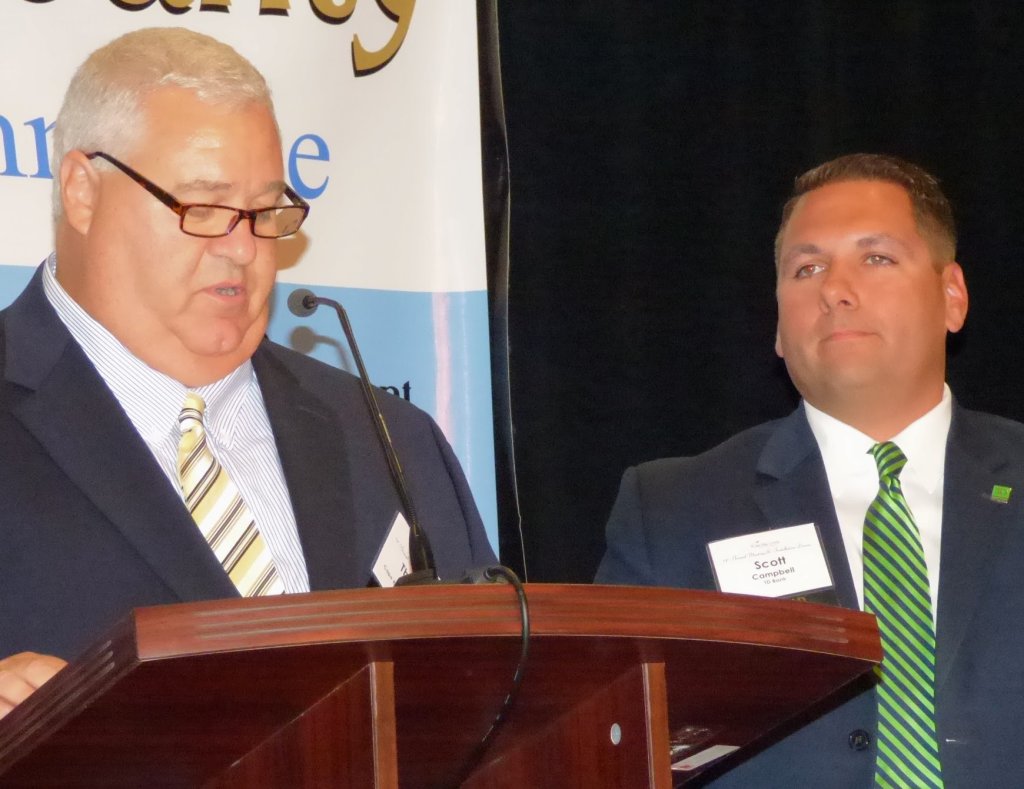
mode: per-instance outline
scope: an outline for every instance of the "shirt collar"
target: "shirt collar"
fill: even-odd
[[[946,443],[952,416],[952,396],[948,385],[944,384],[942,397],[939,404],[905,428],[890,440],[897,444],[908,460],[905,473],[913,476],[924,489],[934,492],[943,480]],[[842,422],[804,401],[805,412],[827,468],[842,468],[848,473],[876,473],[874,460],[868,456],[868,462],[861,462],[861,456],[866,455],[876,441],[855,428]]]

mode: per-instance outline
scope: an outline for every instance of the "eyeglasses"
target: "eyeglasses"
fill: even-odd
[[[279,238],[291,235],[298,231],[309,212],[309,204],[288,186],[284,186],[284,194],[293,204],[248,210],[213,204],[183,204],[166,191],[125,164],[104,152],[94,152],[86,155],[88,159],[100,158],[115,166],[179,216],[181,231],[189,235],[208,238],[221,237],[230,234],[242,219],[248,220],[253,236],[261,238]]]

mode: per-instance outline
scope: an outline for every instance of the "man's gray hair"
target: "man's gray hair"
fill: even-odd
[[[231,47],[211,37],[182,28],[147,28],[125,34],[92,53],[77,70],[69,85],[56,120],[53,139],[54,184],[53,191],[53,213],[55,218],[62,214],[59,167],[66,154],[75,149],[87,152],[103,151],[117,157],[124,155],[148,132],[142,106],[147,95],[163,88],[177,87],[192,91],[201,101],[216,105],[232,107],[253,103],[265,105],[273,113],[271,94],[264,78],[254,66]],[[95,159],[98,167],[107,165]]]

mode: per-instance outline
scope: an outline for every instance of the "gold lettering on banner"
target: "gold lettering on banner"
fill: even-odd
[[[406,39],[417,0],[375,0],[378,7],[396,26],[390,38],[380,49],[372,50],[365,47],[358,33],[351,38],[351,53],[354,75],[358,77],[370,75],[385,67],[393,60]],[[358,0],[309,0],[310,9],[323,22],[334,25],[339,25],[349,20],[355,12]],[[291,12],[291,0],[260,0],[258,14],[263,15],[289,16]],[[197,0],[159,0],[159,4],[169,13],[177,15],[183,14],[193,9]],[[198,8],[200,12],[214,12],[227,13],[231,11],[232,0],[199,0]],[[127,11],[140,11],[150,8],[158,0],[109,0],[114,6]],[[37,4],[51,3],[55,0],[25,0]]]
[[[160,0],[161,5],[169,12],[175,14],[181,14],[189,11],[194,0]],[[153,4],[154,0],[110,0],[113,4],[125,10],[134,11],[144,10]]]
[[[287,16],[290,9],[290,0],[261,0],[259,13],[262,15],[278,15]]]
[[[137,10],[141,10],[149,7],[156,0],[110,0],[114,5],[126,10],[132,11]]]
[[[364,48],[357,33],[353,38],[352,49],[354,72],[357,77],[371,74],[385,66],[394,58],[406,38],[415,4],[415,0],[376,0],[379,7],[391,19],[398,24],[390,40],[380,50],[371,51]]]
[[[323,21],[332,24],[339,24],[350,18],[356,7],[356,0],[343,0],[339,3],[334,0],[310,0],[310,5],[315,14]]]

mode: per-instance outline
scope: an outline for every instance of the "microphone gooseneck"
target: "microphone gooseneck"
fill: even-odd
[[[378,441],[385,456],[393,486],[397,493],[410,528],[409,548],[410,552],[411,572],[397,581],[396,586],[437,581],[437,574],[432,551],[427,535],[420,526],[396,451],[372,387],[346,311],[340,303],[331,299],[317,296],[309,289],[296,289],[290,293],[287,302],[289,310],[298,317],[308,317],[321,305],[333,307],[339,319],[358,369],[361,391],[375,429]]]
[[[409,548],[410,552],[411,572],[395,581],[396,586],[439,583],[428,537],[419,525],[395,450],[368,378],[346,311],[338,302],[318,296],[306,289],[297,289],[288,296],[288,307],[298,317],[308,317],[322,304],[335,308],[357,366],[364,399],[377,432],[378,439],[386,457],[393,485],[398,494],[410,526]],[[530,638],[530,622],[527,598],[522,584],[513,571],[500,565],[470,570],[465,574],[462,583],[490,583],[505,581],[514,587],[519,602],[521,633],[520,653],[510,688],[498,712],[486,733],[460,768],[458,780],[452,785],[461,786],[483,760],[514,705],[524,676],[529,654]]]

